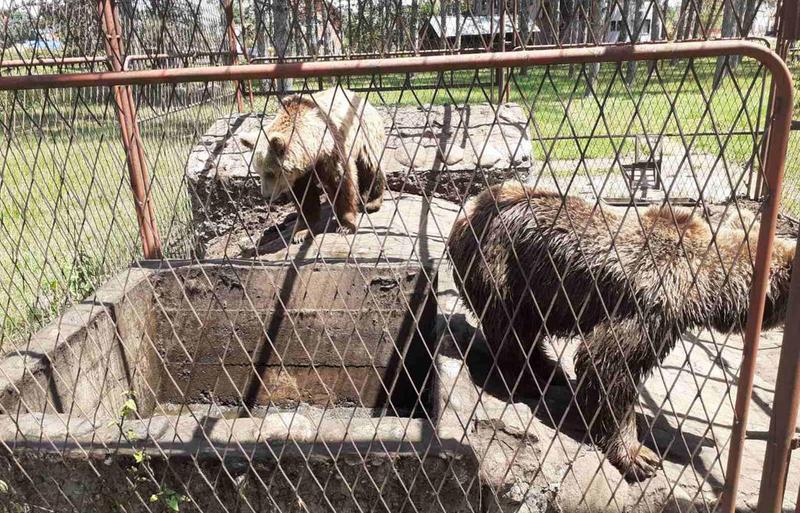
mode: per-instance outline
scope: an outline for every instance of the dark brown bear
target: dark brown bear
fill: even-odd
[[[553,370],[554,364],[546,359],[542,343],[545,336],[579,337],[582,341],[575,357],[576,396],[595,440],[613,463],[632,480],[652,476],[659,459],[638,441],[634,410],[638,397],[638,387],[667,354],[686,330],[698,328],[742,332],[746,321],[758,227],[751,228],[749,236],[732,222],[712,231],[708,222],[686,209],[664,206],[621,215],[608,208],[579,199],[505,182],[478,195],[471,209],[454,224],[448,246],[462,300],[481,322],[480,326],[501,368],[529,361],[534,372]],[[795,244],[778,239],[775,244],[763,327],[773,328],[784,321]]]

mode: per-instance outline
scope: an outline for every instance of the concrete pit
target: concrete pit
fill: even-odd
[[[197,410],[219,408],[251,409],[263,416],[273,409],[293,410],[301,403],[321,407],[345,407],[398,416],[420,417],[428,408],[431,360],[426,345],[431,340],[436,307],[428,299],[431,286],[423,269],[410,265],[380,265],[365,269],[335,264],[263,265],[204,265],[170,266],[166,269],[136,270],[111,281],[126,283],[120,288],[110,285],[99,292],[94,302],[69,311],[64,320],[74,322],[71,332],[55,326],[32,339],[29,351],[7,356],[2,365],[7,382],[0,394],[0,413],[22,411],[64,414],[72,406],[90,416],[114,419],[128,390],[136,398],[140,417],[154,417],[181,405]]]
[[[136,268],[121,274],[32,338],[26,349],[0,359],[0,480],[9,485],[9,504],[53,509],[65,500],[80,512],[149,511],[147,497],[161,493],[164,481],[171,490],[180,490],[202,511],[228,511],[218,497],[226,497],[230,506],[242,492],[264,508],[282,502],[287,509],[301,499],[312,505],[346,493],[367,467],[373,475],[383,474],[384,486],[398,497],[421,467],[442,476],[414,493],[418,501],[430,501],[443,482],[469,477],[462,464],[458,476],[446,467],[457,451],[441,447],[432,428],[432,361],[428,347],[436,327],[429,269],[410,263],[363,266],[295,260],[289,263],[204,263],[164,262],[154,269]],[[246,494],[239,487],[272,474],[276,488],[268,502],[256,485]],[[313,484],[297,485],[297,496],[291,491],[304,472],[313,470],[323,482],[334,479],[323,495]],[[369,488],[349,495],[350,500],[373,502],[381,493]],[[224,482],[210,486],[202,479],[183,479],[201,470],[207,476],[224,474]],[[421,463],[418,454],[439,455]],[[134,397],[135,410],[125,402]],[[460,494],[462,504],[472,496]]]

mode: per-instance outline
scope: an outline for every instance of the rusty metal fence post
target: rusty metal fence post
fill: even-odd
[[[244,53],[245,60],[248,64],[252,64],[252,56],[247,45],[247,36],[245,26],[243,22],[241,30],[241,36],[242,46]],[[254,109],[254,91],[252,81],[248,81],[248,86],[247,84],[249,102],[251,111]],[[238,0],[238,6],[240,15],[240,19],[243,19],[245,15],[242,4],[242,0]],[[231,23],[233,23],[232,13],[231,15]],[[253,47],[255,47],[255,42],[253,42]],[[233,4],[233,0],[231,0],[231,5]]]
[[[136,107],[130,88],[124,85],[113,85],[112,87],[122,140],[126,155],[138,224],[142,243],[144,257],[148,259],[161,259],[162,251],[152,201],[146,158],[138,125]],[[120,25],[117,13],[115,0],[98,0],[99,15],[105,38],[105,44],[110,67],[115,72],[123,72],[123,54]]]
[[[796,253],[793,269],[790,296],[775,388],[773,404],[781,407],[773,407],[757,508],[757,513],[779,513],[782,509],[782,503],[795,430],[800,399],[800,253]]]
[[[0,77],[0,90],[78,87],[90,85],[119,86],[141,84],[295,78],[395,73],[442,72],[456,69],[469,70],[492,69],[555,64],[576,64],[733,56],[744,56],[759,60],[771,73],[775,85],[774,106],[769,124],[772,135],[767,142],[764,175],[770,191],[760,225],[744,342],[743,359],[739,376],[734,418],[726,476],[720,511],[726,513],[734,513],[745,438],[748,412],[754,379],[756,358],[770,276],[770,258],[776,231],[783,174],[790,127],[793,87],[791,74],[783,60],[771,50],[759,44],[738,40],[583,47],[516,52],[449,55],[402,58],[306,62],[132,71],[30,76]]]
[[[756,362],[770,271],[769,265],[758,266],[758,262],[770,262],[781,197],[783,174],[789,138],[792,114],[793,83],[791,73],[783,60],[772,51],[765,50],[771,57],[771,63],[764,62],[773,74],[773,107],[768,125],[771,135],[767,142],[764,177],[770,190],[763,221],[768,223],[770,234],[762,228],[759,232],[755,271],[750,298],[750,303],[744,340],[744,353],[739,375],[725,486],[721,502],[721,513],[734,513],[746,433],[747,421],[756,368]]]

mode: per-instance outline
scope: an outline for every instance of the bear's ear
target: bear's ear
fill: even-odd
[[[300,95],[296,94],[293,94],[286,96],[280,100],[282,108],[285,109],[289,106],[294,103],[296,103],[301,99]]]
[[[240,140],[245,147],[252,149],[254,149],[258,140],[260,134],[260,130],[252,130],[245,133],[240,136]]]
[[[275,153],[276,156],[281,157],[285,154],[286,148],[286,138],[282,135],[274,135],[269,138],[269,143],[271,151]]]

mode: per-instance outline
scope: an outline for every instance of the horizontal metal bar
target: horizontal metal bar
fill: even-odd
[[[37,57],[32,60],[17,59],[13,60],[4,60],[0,61],[0,68],[34,67],[45,66],[73,65],[78,64],[90,64],[104,62],[108,61],[106,56],[96,56],[94,57],[74,57],[52,58],[43,58]]]
[[[486,51],[485,47],[467,47],[455,51],[438,49],[413,51],[415,50],[383,52],[358,52],[347,54],[311,55],[309,54],[295,55],[283,57],[271,56],[255,56],[250,59],[250,63],[269,63],[303,61],[320,61],[364,59],[381,59],[398,57],[421,56],[451,55],[460,54],[483,53]]]
[[[765,64],[773,73],[775,79],[787,82],[780,87],[791,84],[791,77],[782,61],[775,53],[759,44],[737,40],[724,41],[668,43],[551,49],[520,52],[490,53],[339,61],[241,65],[128,71],[0,77],[0,90],[81,87],[187,82],[232,81],[254,79],[291,78],[441,71],[460,69],[473,69],[598,62],[613,62],[740,55],[754,58]]]
[[[98,56],[50,58],[45,58],[37,57],[32,60],[19,59],[11,60],[4,60],[0,61],[0,68],[20,68],[69,65],[90,64],[108,62],[108,57],[104,55],[98,55]],[[164,53],[154,54],[130,54],[125,57],[125,62],[130,62],[152,60],[160,60],[203,57],[227,55],[229,52],[216,51],[212,52],[192,52],[173,54]]]

